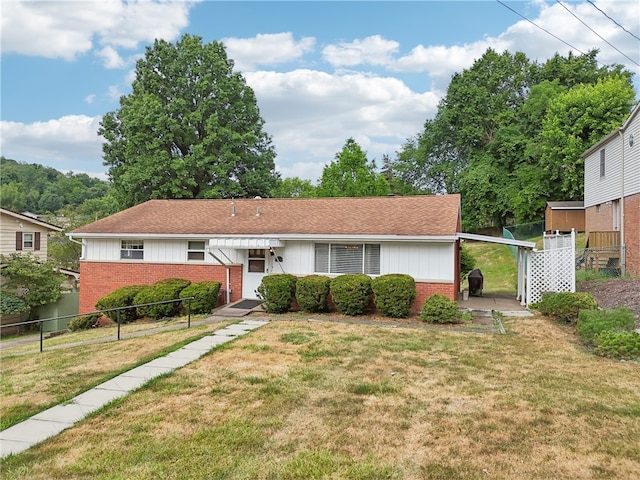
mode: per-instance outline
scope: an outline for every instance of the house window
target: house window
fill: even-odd
[[[121,248],[120,259],[143,259],[144,247],[144,242],[137,240],[122,240],[121,243]]]
[[[15,247],[16,251],[29,250],[33,250],[35,251],[40,250],[40,232],[16,232],[16,238]]]
[[[600,177],[604,177],[605,175],[605,150],[603,149],[601,150],[600,151]]]
[[[187,251],[187,259],[190,261],[203,261],[205,257],[205,241],[189,241]]]
[[[265,259],[266,253],[266,249],[249,249],[248,256],[248,272],[255,273],[264,273],[265,271],[266,263]]]
[[[380,244],[319,244],[315,244],[315,271],[319,273],[327,273],[342,274],[351,273],[380,274]]]

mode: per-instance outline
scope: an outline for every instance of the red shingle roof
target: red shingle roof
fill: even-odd
[[[450,236],[459,231],[460,197],[457,193],[452,195],[396,196],[356,198],[317,198],[190,200],[151,200],[79,228],[72,232],[78,236],[84,234],[157,234],[265,235],[397,235],[420,236]]]

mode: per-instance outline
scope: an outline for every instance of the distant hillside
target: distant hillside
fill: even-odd
[[[64,211],[75,211],[87,201],[102,199],[106,196],[110,188],[110,183],[96,178],[92,178],[85,174],[63,173],[53,168],[35,164],[27,164],[0,156],[0,204],[5,208],[20,212],[28,211],[37,214],[52,214]]]

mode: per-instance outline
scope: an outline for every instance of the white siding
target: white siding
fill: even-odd
[[[84,242],[85,246],[83,260],[94,261],[113,261],[120,260],[120,251],[121,241],[118,239],[85,239]]]
[[[0,217],[0,254],[7,255],[16,252],[16,232],[29,233],[40,232],[40,250],[29,249],[21,250],[18,253],[30,253],[43,260],[47,259],[48,234],[49,230],[39,225],[31,223],[27,220],[20,220],[8,215],[2,214]]]
[[[622,137],[618,134],[614,135],[604,144],[585,159],[584,194],[584,203],[586,208],[617,199],[622,196],[622,180],[624,176],[624,197],[640,193],[640,114],[638,113],[626,127]],[[605,176],[600,178],[600,151],[603,147],[605,151]],[[629,146],[629,135],[634,136],[634,146]],[[622,161],[624,157],[624,175],[622,171]]]

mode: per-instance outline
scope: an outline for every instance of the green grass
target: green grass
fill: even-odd
[[[515,259],[506,245],[482,242],[465,241],[465,246],[475,258],[476,262],[476,267],[481,270],[484,278],[483,285],[483,293],[500,294],[506,294],[515,296],[517,288],[517,265]],[[465,281],[461,288],[463,290],[468,288],[468,283]]]

